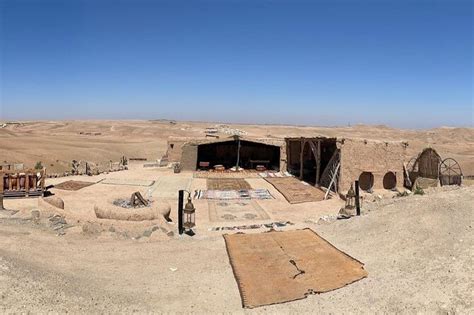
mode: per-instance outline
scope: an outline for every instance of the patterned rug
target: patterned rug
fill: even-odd
[[[210,200],[208,201],[209,209],[209,216],[211,221],[232,221],[265,220],[270,219],[270,218],[263,208],[255,201],[251,200],[241,200],[237,201],[233,200],[222,200],[218,201]]]
[[[259,173],[259,176],[264,178],[271,177],[280,177],[278,178],[286,177],[290,177],[294,176],[290,174],[290,173],[286,171],[284,172],[263,172]]]
[[[243,199],[274,199],[274,198],[267,189],[255,189],[251,190],[196,190],[194,196],[195,199],[216,199],[220,200]]]
[[[301,181],[294,177],[285,177],[281,178],[275,177],[269,177],[264,178],[277,189],[287,200],[291,204],[320,201],[324,200],[325,193],[320,189],[305,183]]]
[[[81,189],[92,185],[96,183],[94,182],[87,182],[81,181],[69,180],[56,185],[54,185],[54,188],[63,190],[76,191]]]
[[[243,171],[236,172],[228,171],[223,172],[205,171],[198,171],[194,172],[193,177],[196,178],[259,178],[260,176],[258,172],[253,170],[245,170]]]
[[[339,250],[310,229],[279,232],[275,231],[256,234],[239,234],[224,235],[229,258],[239,289],[243,306],[249,308],[292,301],[305,298],[307,295],[331,291],[345,286],[366,277],[368,273],[364,269],[362,263]]]
[[[207,188],[210,190],[247,190],[251,189],[251,187],[249,183],[243,179],[242,178],[236,179],[223,178],[219,179],[215,178],[208,178],[207,181]]]

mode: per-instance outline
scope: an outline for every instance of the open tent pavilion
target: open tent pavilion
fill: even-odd
[[[170,162],[180,162],[182,170],[194,171],[201,168],[212,168],[217,165],[221,165],[228,169],[237,166],[246,169],[255,169],[257,165],[263,165],[266,169],[275,171],[286,170],[286,147],[284,139],[260,138],[256,138],[240,136],[229,136],[231,137],[213,138],[192,138],[170,137],[168,141],[167,157]]]

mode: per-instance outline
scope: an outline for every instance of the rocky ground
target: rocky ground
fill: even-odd
[[[226,252],[221,232],[198,233],[194,238],[187,236],[170,238],[166,240],[116,238],[112,232],[90,233],[83,230],[79,232],[65,226],[60,218],[39,222],[32,217],[19,219],[14,213],[4,211],[0,212],[0,313],[41,313],[50,312],[91,313],[171,312],[296,313],[431,313],[468,314],[474,312],[473,245],[473,213],[474,187],[428,189],[425,195],[376,199],[364,203],[362,216],[344,220],[300,220],[294,225],[282,229],[310,227],[343,251],[363,262],[369,274],[367,278],[340,289],[293,302],[247,310],[242,309],[239,293]],[[54,229],[58,226],[67,231],[63,236]]]

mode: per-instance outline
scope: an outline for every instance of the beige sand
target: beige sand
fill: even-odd
[[[91,177],[83,176],[49,179],[46,184],[55,184],[66,180],[99,181],[105,178],[127,180],[156,181],[151,187],[96,184],[77,191],[51,190],[65,202],[65,210],[43,209],[36,199],[5,200],[7,211],[0,211],[0,312],[67,312],[80,313],[183,312],[188,313],[243,312],[238,290],[226,252],[222,232],[209,230],[217,226],[231,226],[258,223],[252,220],[215,222],[210,220],[207,200],[195,200],[197,227],[193,238],[176,234],[176,189],[206,189],[206,178],[194,178],[192,173],[173,174],[172,169],[144,168],[142,162],[133,162],[129,170]],[[280,229],[285,230],[311,228],[338,248],[364,262],[369,277],[341,289],[289,303],[262,307],[251,312],[292,313],[473,313],[473,243],[472,222],[474,186],[427,189],[427,195],[393,198],[393,192],[383,190],[364,195],[363,216],[341,221],[333,220],[343,202],[337,199],[290,205],[274,187],[262,178],[245,179],[254,188],[267,188],[276,199],[256,201],[271,218],[257,222],[291,221],[295,224]],[[122,155],[155,159],[165,152],[167,135],[185,136],[204,132],[205,127],[214,124],[135,121],[92,121],[88,122],[38,122],[0,129],[0,150],[2,161],[34,163],[40,159],[50,170],[65,171],[71,159],[104,160],[117,159]],[[366,137],[371,139],[408,140],[413,154],[430,144],[444,156],[451,155],[460,162],[465,174],[474,174],[474,130],[445,128],[427,131],[396,130],[383,127],[326,128],[240,125],[235,127],[254,135],[311,135],[318,134]],[[134,222],[98,219],[93,208],[98,201],[105,202],[117,196],[128,198],[135,190],[151,197],[154,202],[171,204],[172,224],[155,220]],[[47,216],[56,213],[64,216],[67,226],[51,221]],[[31,210],[40,209],[40,219],[31,219]],[[96,136],[79,135],[80,131],[102,133]],[[245,233],[258,233],[268,229],[260,228]]]

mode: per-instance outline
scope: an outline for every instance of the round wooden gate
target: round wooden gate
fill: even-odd
[[[442,186],[447,185],[461,185],[462,181],[462,172],[461,168],[459,164],[455,159],[451,158],[446,158],[441,162],[439,172],[440,182]]]

